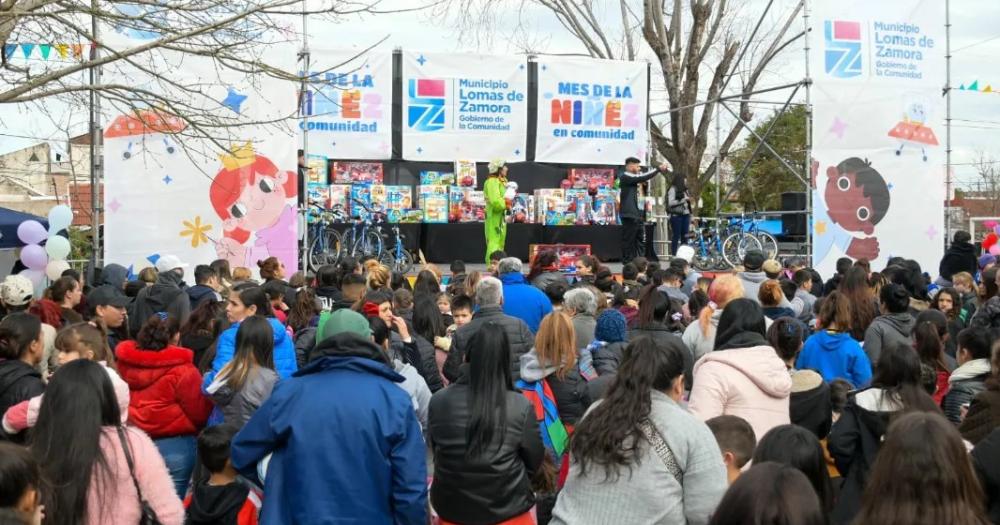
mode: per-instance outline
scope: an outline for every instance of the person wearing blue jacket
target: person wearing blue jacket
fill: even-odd
[[[297,364],[293,339],[282,324],[277,319],[270,317],[271,309],[269,300],[261,287],[254,285],[248,285],[244,287],[238,287],[230,293],[226,308],[227,318],[232,323],[230,327],[221,333],[216,344],[216,354],[210,370],[205,373],[203,389],[207,388],[214,380],[218,372],[234,357],[236,336],[240,323],[248,317],[255,315],[266,316],[274,331],[274,356],[275,370],[281,379],[289,378],[297,369]]]
[[[427,488],[426,447],[410,396],[398,385],[405,380],[390,366],[384,351],[372,342],[368,322],[359,314],[345,310],[329,322],[339,325],[325,331],[334,334],[317,344],[307,365],[290,379],[282,381],[232,441],[231,464],[250,480],[257,480],[258,463],[271,453],[263,478],[265,496],[259,522],[270,524],[326,523],[355,523],[397,525],[427,525]]]
[[[847,380],[856,388],[864,387],[870,382],[872,375],[872,368],[868,357],[857,341],[853,339],[847,330],[850,326],[850,305],[848,299],[839,292],[834,292],[823,299],[818,316],[817,324],[820,329],[806,341],[795,364],[796,369],[802,370],[807,369],[816,370],[827,383],[837,378]]]
[[[537,332],[542,319],[552,311],[552,303],[546,294],[528,282],[524,274],[521,260],[514,257],[507,257],[498,262],[497,274],[503,286],[503,313],[521,319],[527,324],[532,333]]]

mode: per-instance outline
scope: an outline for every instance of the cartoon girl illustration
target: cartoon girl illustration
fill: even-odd
[[[280,170],[269,159],[254,152],[250,143],[235,149],[231,154],[222,156],[223,169],[218,172],[209,188],[209,195],[212,206],[223,222],[224,237],[215,244],[218,257],[228,260],[232,266],[255,267],[257,261],[272,256],[277,257],[288,268],[298,268],[297,259],[296,211],[287,200],[296,196],[297,188],[296,173]],[[253,232],[256,236],[252,244],[247,244]]]

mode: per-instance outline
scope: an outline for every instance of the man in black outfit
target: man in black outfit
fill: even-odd
[[[620,196],[620,216],[622,224],[622,264],[629,262],[640,254],[639,235],[643,226],[643,215],[638,204],[638,185],[651,179],[658,174],[666,173],[668,165],[664,162],[657,168],[652,169],[644,173],[640,172],[641,161],[635,157],[630,157],[625,160],[625,167],[619,178]]]

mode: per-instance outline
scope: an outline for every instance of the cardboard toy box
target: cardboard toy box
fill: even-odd
[[[449,188],[449,222],[485,222],[485,197],[484,192],[476,190],[466,187],[453,186]]]
[[[598,225],[615,225],[619,223],[618,218],[618,207],[619,191],[611,189],[603,189],[598,191],[594,199],[592,210],[592,223]]]
[[[419,190],[420,194],[420,206],[423,211],[423,220],[427,223],[448,223],[449,207],[448,201],[449,197],[448,188],[447,186],[434,185],[436,186],[420,186]]]
[[[370,215],[365,206],[371,209],[372,199],[372,185],[366,184],[355,184],[351,186],[351,196],[350,208],[352,217],[364,220],[370,219]]]
[[[552,250],[556,252],[557,258],[559,268],[565,271],[575,271],[575,263],[582,255],[591,255],[591,245],[559,244],[529,244],[529,260],[533,260],[537,253],[546,250]]]
[[[454,169],[455,180],[454,184],[464,187],[468,187],[475,188],[477,185],[477,175],[476,164],[474,161],[462,160],[457,160],[455,163],[455,171]]]
[[[328,207],[329,195],[329,185],[322,183],[317,183],[309,182],[306,187],[307,195],[306,199],[308,208],[307,221],[310,224],[317,222],[323,210]]]
[[[334,162],[333,169],[332,183],[339,184],[349,184],[353,183],[364,184],[381,184],[383,181],[383,164],[376,162]]]
[[[536,216],[535,223],[546,224],[546,216],[548,212],[563,212],[567,211],[568,205],[566,201],[566,195],[565,190],[558,188],[546,188],[542,189],[536,189],[534,193]]]
[[[507,223],[535,223],[535,197],[526,193],[517,193],[512,201],[511,212],[507,216]]]
[[[615,176],[615,172],[613,168],[573,168],[569,170],[569,179],[571,180],[573,188],[588,189],[593,181],[595,188],[613,188]]]
[[[456,177],[454,173],[450,173],[434,171],[420,171],[420,185],[441,185],[450,186],[456,184]]]
[[[568,211],[576,214],[575,220],[575,224],[580,225],[587,225],[591,224],[591,211],[593,202],[588,190],[584,189],[572,188],[566,190],[566,197],[568,204]]]

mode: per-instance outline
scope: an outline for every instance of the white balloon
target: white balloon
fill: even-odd
[[[45,275],[52,281],[59,279],[64,271],[70,269],[70,266],[68,262],[64,260],[52,260],[47,265],[45,269]]]
[[[50,235],[58,232],[67,228],[72,224],[73,218],[73,213],[71,208],[66,205],[58,205],[51,209],[48,215],[49,229],[48,231]]]
[[[46,252],[51,260],[65,260],[70,253],[71,247],[69,240],[64,237],[57,235],[53,235],[47,238],[45,248]]]

